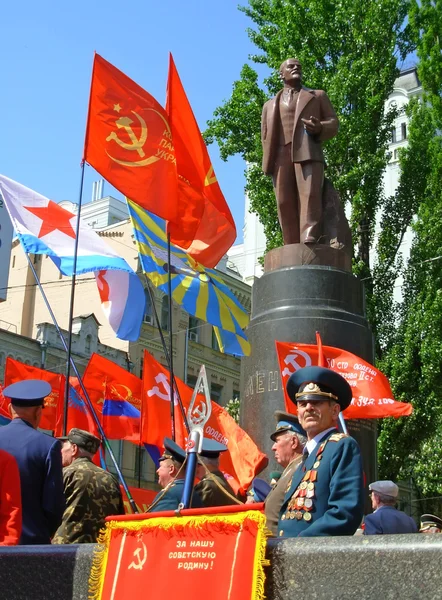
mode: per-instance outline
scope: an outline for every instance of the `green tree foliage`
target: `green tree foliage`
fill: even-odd
[[[442,359],[442,143],[440,135],[442,127],[442,1],[420,0],[412,3],[410,14],[410,28],[416,42],[419,60],[418,73],[426,94],[422,106],[412,106],[411,138],[408,148],[401,156],[403,185],[406,209],[417,215],[413,225],[414,238],[409,261],[404,273],[404,298],[397,310],[399,326],[394,334],[386,335],[387,343],[382,362],[398,399],[413,401],[414,413],[410,418],[384,422],[379,441],[380,453],[380,468],[382,476],[394,478],[412,478],[420,492],[425,496],[442,495],[442,379],[441,375]],[[417,199],[407,197],[407,182]],[[411,178],[416,185],[414,189],[407,179]]]
[[[370,285],[369,249],[373,239],[376,212],[382,201],[382,174],[388,160],[387,148],[394,111],[385,114],[384,105],[398,74],[397,61],[408,53],[411,46],[404,23],[409,0],[274,0],[249,0],[249,5],[241,8],[254,24],[247,33],[259,52],[250,57],[252,63],[265,66],[267,75],[261,88],[257,71],[247,64],[242,69],[239,80],[234,83],[231,97],[216,110],[205,134],[208,142],[217,140],[223,159],[238,153],[248,162],[246,177],[251,210],[259,215],[267,237],[267,250],[282,244],[271,180],[261,173],[260,117],[263,103],[280,89],[279,66],[288,57],[297,57],[303,65],[304,82],[307,87],[326,90],[339,115],[340,133],[325,146],[327,173],[344,200],[352,205],[352,226],[356,250],[355,272],[366,278]]]

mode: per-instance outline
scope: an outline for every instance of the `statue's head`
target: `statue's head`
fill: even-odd
[[[296,81],[301,82],[302,80],[302,68],[301,64],[299,60],[294,58],[289,58],[284,61],[281,65],[279,69],[281,78],[285,83],[296,82]]]

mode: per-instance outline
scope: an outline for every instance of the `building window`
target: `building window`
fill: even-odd
[[[396,150],[398,149],[394,150],[394,155],[393,153],[394,161],[396,161],[398,160],[398,150]]]
[[[397,136],[396,129],[397,128],[393,127],[391,133],[391,139],[392,143],[396,143],[397,141]]]
[[[187,375],[187,385],[193,389],[194,389],[197,381],[197,377],[193,375]]]
[[[149,290],[145,289],[145,310],[143,320],[145,323],[152,324],[153,322],[153,310],[150,293]]]
[[[91,335],[87,335],[85,339],[85,353],[89,355],[91,352],[91,347],[92,337]]]
[[[212,349],[216,351],[220,352],[220,349],[218,341],[214,328],[212,328]]]
[[[199,341],[199,332],[200,320],[195,317],[191,315],[189,317],[188,338],[188,339],[192,341],[197,342]]]
[[[217,403],[217,404],[221,404],[221,399],[223,387],[220,385],[213,383],[212,383],[210,387],[210,393],[211,399]]]
[[[406,140],[407,138],[407,126],[405,122],[401,124],[401,134],[402,140]]]
[[[12,268],[14,268],[15,267],[16,257],[17,256],[13,255],[12,262]]]
[[[164,296],[162,300],[161,313],[161,326],[162,330],[167,331],[169,330],[169,298],[168,296]]]

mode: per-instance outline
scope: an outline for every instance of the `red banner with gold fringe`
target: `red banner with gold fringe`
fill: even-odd
[[[90,600],[113,600],[117,598],[130,598],[134,600],[147,600],[171,598],[179,595],[180,600],[197,600],[209,597],[213,600],[261,600],[264,596],[264,575],[266,539],[266,519],[264,514],[249,507],[227,507],[223,509],[188,509],[176,517],[172,511],[107,519],[106,528],[101,540],[103,545],[95,555],[90,579],[89,596]]]

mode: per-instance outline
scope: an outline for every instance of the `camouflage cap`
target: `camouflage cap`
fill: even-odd
[[[76,428],[72,428],[69,432],[66,439],[75,444],[81,448],[92,454],[96,453],[101,443],[101,439],[87,431]]]

